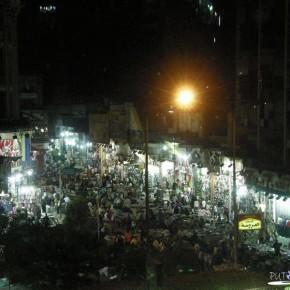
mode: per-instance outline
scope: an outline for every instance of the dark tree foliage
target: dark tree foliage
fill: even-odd
[[[86,199],[82,197],[79,197],[75,198],[68,204],[66,214],[65,220],[64,222],[67,226],[75,228],[83,228],[86,222],[90,216],[90,214]]]
[[[4,224],[5,228],[1,233],[0,239],[3,251],[0,261],[1,267],[12,283],[20,283],[25,286],[29,286],[33,289],[74,289],[82,284],[90,282],[87,278],[96,272],[98,265],[98,243],[97,236],[94,231],[85,226],[87,222],[83,214],[81,221],[83,227],[73,227],[71,223],[78,222],[78,219],[72,215],[85,212],[81,202],[71,203],[71,210],[68,210],[68,216],[67,221],[71,224],[65,224],[54,227],[44,226],[41,224],[21,223],[18,221]],[[2,219],[1,224],[6,222]],[[77,209],[78,205],[81,208]]]

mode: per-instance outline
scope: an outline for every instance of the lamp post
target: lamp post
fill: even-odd
[[[234,234],[234,243],[233,247],[234,263],[234,268],[237,269],[238,265],[237,257],[238,243],[238,214],[237,201],[236,180],[236,121],[235,110],[233,111],[232,120],[232,137],[233,157],[233,188],[232,197],[233,201],[234,223],[233,225],[234,229],[233,228]]]
[[[145,232],[146,238],[146,272],[149,266],[149,260],[150,256],[149,253],[150,249],[149,238],[149,208],[150,210],[149,203],[149,176],[148,165],[149,153],[149,130],[148,119],[148,115],[146,112],[145,125],[145,209],[146,211],[145,216],[146,228]],[[188,107],[192,103],[193,99],[193,93],[191,89],[183,87],[177,93],[176,103],[182,108]],[[146,277],[146,289],[150,289],[150,282],[147,276]],[[175,171],[174,174],[175,176]],[[148,274],[147,272],[146,275]]]
[[[146,115],[145,126],[145,206],[146,210],[145,214],[146,226],[146,289],[150,289],[150,282],[147,276],[148,274],[147,270],[149,267],[149,217],[149,182],[148,177],[149,179],[148,164],[148,144],[149,142],[148,115]]]

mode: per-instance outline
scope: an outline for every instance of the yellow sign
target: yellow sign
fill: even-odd
[[[261,216],[257,214],[258,215],[241,215],[239,216],[238,227],[239,230],[261,230],[262,228],[262,221]]]

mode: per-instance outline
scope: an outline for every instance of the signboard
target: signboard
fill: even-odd
[[[238,229],[241,230],[261,230],[262,228],[262,215],[260,214],[240,214],[242,215],[238,215]]]
[[[60,173],[63,175],[69,175],[71,176],[76,175],[76,174],[78,170],[76,168],[64,167],[66,168],[62,168]]]

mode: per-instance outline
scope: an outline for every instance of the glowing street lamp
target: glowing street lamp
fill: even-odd
[[[177,93],[177,97],[176,101],[178,105],[182,107],[182,108],[191,107],[192,104],[194,99],[194,94],[193,90],[187,87],[182,87]]]

